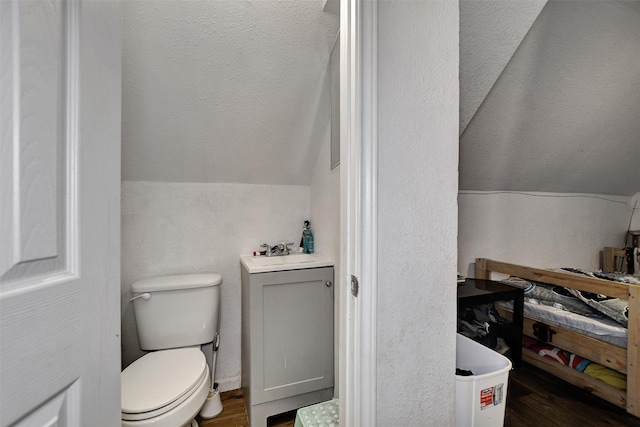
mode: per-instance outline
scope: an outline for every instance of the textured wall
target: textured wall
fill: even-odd
[[[458,127],[458,1],[421,1],[383,1],[379,3],[378,20],[378,163],[378,229],[377,398],[377,424],[381,426],[426,425],[441,426],[454,425],[454,409],[455,333],[456,301],[454,279],[456,271]]]
[[[612,194],[631,196],[640,189],[640,59],[638,51],[640,44],[640,1],[591,1],[579,2],[549,0],[539,16],[462,135],[460,143],[460,188],[464,190],[512,190],[563,193]]]
[[[123,37],[123,150],[122,171],[124,181],[200,182],[239,182],[243,183],[308,185],[324,133],[324,107],[328,90],[323,85],[329,57],[338,29],[338,17],[322,11],[323,0],[281,1],[218,0],[214,1],[123,1],[124,32]]]
[[[599,253],[604,246],[622,247],[633,205],[628,197],[590,195],[538,193],[504,193],[462,192],[459,196],[459,217],[458,264],[459,272],[464,275],[473,275],[472,268],[476,257],[485,257],[543,268],[572,267],[597,270],[600,266]]]
[[[188,273],[217,272],[223,276],[221,309],[221,347],[218,355],[216,379],[220,382],[223,390],[240,388],[240,313],[240,256],[258,249],[261,242],[299,241],[302,223],[309,215],[309,186],[298,186],[230,184],[123,182],[122,193],[122,337],[123,368],[143,354],[139,348],[129,289],[130,284],[139,279],[160,275]]]
[[[495,0],[491,1],[473,0],[460,0],[460,133],[462,133],[503,70],[542,9],[547,0]]]
[[[325,140],[321,148],[313,174],[310,189],[310,203],[312,228],[314,233],[315,248],[316,252],[324,254],[330,257],[335,261],[334,270],[334,344],[335,358],[334,362],[335,370],[335,394],[337,398],[338,388],[338,372],[339,315],[340,273],[340,165],[330,171],[330,129],[327,125]]]
[[[338,27],[338,16],[322,11],[323,1],[228,0],[212,1],[124,1],[122,168],[123,181],[122,288],[123,367],[140,356],[128,287],[134,280],[161,274],[213,271],[223,274],[221,336],[222,341],[216,376],[223,389],[240,387],[240,277],[239,256],[260,248],[259,243],[286,240],[299,242],[303,220],[310,217],[310,186],[312,178],[319,193],[315,200],[331,202],[331,177],[313,178],[320,149],[326,140],[330,113],[330,82],[327,65]],[[319,210],[313,218],[317,238],[316,247],[335,246],[339,238],[333,233],[332,214]]]

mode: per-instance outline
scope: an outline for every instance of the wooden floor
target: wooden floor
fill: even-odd
[[[209,420],[204,420],[198,419],[199,427],[249,427],[248,418],[244,406],[244,402],[243,395],[241,390],[233,390],[221,393],[221,399],[223,406],[223,410],[221,414],[214,418]],[[295,411],[268,418],[269,420],[269,427],[294,427],[295,415]]]
[[[570,427],[599,427],[603,426],[640,427],[640,419],[634,417],[623,410],[609,403],[524,362],[521,367],[511,372],[507,395],[507,402],[505,420],[505,427],[532,427],[547,426]]]
[[[640,419],[633,417],[621,409],[585,392],[580,389],[528,364],[523,363],[523,366],[511,372],[507,395],[507,403],[505,417],[505,427],[627,427],[640,427]],[[223,411],[218,417],[210,420],[199,420],[200,427],[249,427],[241,390],[222,393]],[[269,427],[294,427],[295,411],[276,419],[270,418]],[[403,426],[387,426],[391,427],[405,427]]]

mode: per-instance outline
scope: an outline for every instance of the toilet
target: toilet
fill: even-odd
[[[165,427],[198,426],[195,417],[204,405],[211,388],[211,372],[200,345],[213,342],[218,332],[221,275],[213,273],[165,276],[140,280],[131,285],[136,323],[141,349],[151,351],[134,362],[121,373],[122,427]]]

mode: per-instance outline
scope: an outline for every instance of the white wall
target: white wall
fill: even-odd
[[[627,197],[571,194],[499,192],[460,192],[458,199],[459,210],[458,265],[460,274],[473,276],[473,264],[478,256],[543,268],[570,267],[589,269],[600,269],[600,252],[604,246],[622,247],[632,211],[631,199]]]
[[[130,284],[136,280],[159,275],[187,273],[218,272],[223,276],[221,309],[221,345],[218,355],[216,377],[222,390],[240,388],[241,350],[241,292],[239,256],[259,249],[259,245],[264,242],[275,243],[283,240],[299,242],[303,220],[310,216],[309,186],[272,185],[132,182],[124,181],[122,188],[122,334],[123,368],[143,354],[139,348],[129,289]]]
[[[314,172],[310,188],[310,199],[311,219],[316,252],[331,256],[335,259],[337,267],[339,265],[340,249],[340,166],[330,170],[329,157],[329,140],[323,144]],[[336,277],[340,276],[336,270]],[[298,238],[295,243],[300,243]]]
[[[378,206],[377,385],[377,424],[382,426],[421,425],[445,426],[454,424],[455,351],[457,198],[458,186],[458,5],[457,1],[381,1],[378,5]],[[362,293],[367,291],[363,283]]]
[[[340,165],[330,171],[330,128],[327,127],[326,136],[316,163],[311,182],[310,193],[310,203],[312,227],[314,234],[315,251],[329,256],[334,259],[334,342],[335,392],[337,398],[338,388],[338,371],[339,315],[340,309],[339,305],[340,285],[339,281],[340,275]]]
[[[259,249],[260,243],[287,240],[299,243],[304,219],[311,219],[317,251],[339,259],[339,171],[329,172],[328,150],[331,91],[329,57],[339,22],[336,16],[322,12],[321,0],[284,2],[277,1],[243,2],[229,0],[212,2],[126,2],[124,9],[123,82],[127,96],[123,96],[122,280],[122,344],[123,368],[140,356],[132,305],[128,301],[130,284],[137,279],[165,274],[214,271],[223,275],[222,296],[221,342],[216,377],[224,390],[240,387],[240,275],[239,256]]]

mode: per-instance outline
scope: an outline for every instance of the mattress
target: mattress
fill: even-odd
[[[532,318],[562,326],[566,328],[620,347],[626,348],[627,342],[627,329],[623,327],[618,323],[608,318],[593,318],[563,310],[552,306],[525,302],[524,307],[524,315]],[[499,306],[513,310],[513,303],[504,301],[494,303]]]

